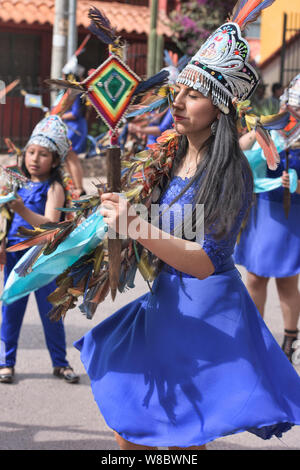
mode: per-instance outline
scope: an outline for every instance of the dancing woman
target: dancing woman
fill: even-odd
[[[264,439],[281,435],[295,424],[300,424],[300,379],[267,328],[249,295],[233,262],[232,255],[238,232],[251,204],[253,185],[251,170],[239,146],[235,120],[236,116],[231,100],[237,96],[242,101],[250,96],[258,82],[257,72],[248,64],[249,46],[241,36],[239,18],[242,12],[237,9],[230,23],[223,24],[207,41],[178,77],[173,108],[176,132],[162,149],[169,154],[173,164],[159,200],[160,205],[167,205],[172,217],[169,237],[162,229],[165,212],[161,211],[161,223],[158,227],[138,215],[126,200],[113,192],[102,195],[101,212],[107,224],[125,237],[130,236],[161,260],[162,266],[150,292],[128,304],[94,328],[75,343],[90,379],[94,397],[109,427],[113,429],[120,448],[125,450],[150,449],[158,447],[204,449],[206,443],[225,435],[248,431]],[[194,239],[180,235],[185,228],[183,214],[179,223],[177,210],[186,204],[194,207],[188,220],[197,231],[197,205],[204,204],[204,241],[196,231]],[[207,57],[201,54],[210,44],[214,45],[215,55]]]

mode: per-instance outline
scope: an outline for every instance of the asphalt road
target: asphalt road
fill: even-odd
[[[108,297],[96,312],[93,319],[88,321],[78,308],[68,312],[65,322],[68,350],[68,360],[80,376],[80,383],[72,385],[52,376],[52,369],[48,351],[45,345],[42,328],[34,298],[31,294],[20,336],[16,369],[15,384],[0,384],[0,450],[111,450],[118,449],[111,430],[107,427],[93,398],[88,379],[80,360],[79,353],[71,344],[86,332],[119,308],[148,290],[147,284],[139,277],[135,288],[124,295],[119,294],[114,302]],[[208,449],[215,450],[300,450],[300,426],[296,426],[280,439],[275,438],[265,441],[247,432],[221,438],[207,445]],[[278,342],[282,341],[283,324],[274,280],[271,280],[269,286],[265,322]],[[295,369],[300,375],[300,364]],[[243,278],[246,272],[240,268]]]

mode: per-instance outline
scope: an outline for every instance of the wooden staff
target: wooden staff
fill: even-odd
[[[116,145],[117,141],[117,137],[115,133],[111,139],[111,147],[107,149],[106,153],[107,173],[107,188],[108,192],[114,192],[121,193],[121,149]],[[108,238],[108,248],[109,270],[109,276],[112,300],[113,299],[114,301],[117,291],[119,280],[121,261],[121,243],[123,243],[116,232],[113,239],[110,235]]]
[[[291,197],[289,188],[284,188],[283,200],[284,210],[286,218],[288,218],[289,213],[290,209],[291,201]],[[289,155],[288,150],[286,150],[285,155],[285,169],[287,173],[289,169]]]

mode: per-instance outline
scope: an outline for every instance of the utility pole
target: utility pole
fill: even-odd
[[[157,37],[156,26],[157,28],[158,5],[158,0],[151,0],[150,13],[150,30],[148,38],[148,42],[147,65],[147,76],[149,77],[155,74],[156,66],[156,57]]]
[[[156,40],[156,58],[155,65],[156,65],[155,69],[155,73],[158,73],[161,69],[163,67],[163,63],[164,57],[163,58],[164,44],[164,37],[161,33],[161,35],[158,34]]]
[[[62,69],[66,62],[67,56],[67,46],[68,24],[68,0],[55,0],[55,16],[53,29],[52,44],[51,71],[51,78],[60,79],[62,73]],[[56,93],[51,93],[51,106],[56,98]]]
[[[77,4],[77,0],[69,0],[69,11],[68,32],[68,41],[67,56],[67,60],[69,60],[77,49],[77,29],[76,16]]]

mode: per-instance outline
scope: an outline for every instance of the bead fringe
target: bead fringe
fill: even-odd
[[[202,93],[206,97],[210,94],[214,105],[220,107],[223,112],[228,113],[230,109],[228,109],[231,96],[225,92],[214,78],[206,76],[204,71],[202,73],[188,67],[186,67],[180,74],[177,80],[177,82],[194,89]]]

